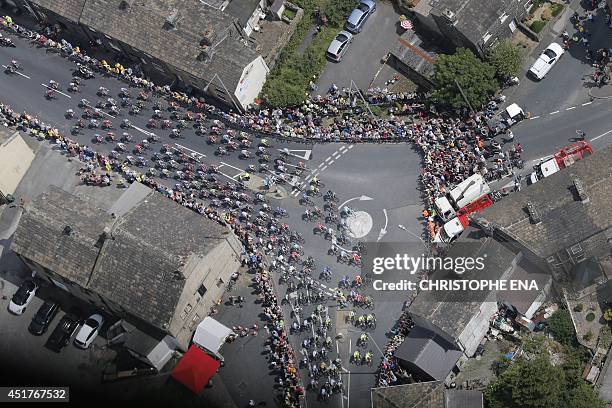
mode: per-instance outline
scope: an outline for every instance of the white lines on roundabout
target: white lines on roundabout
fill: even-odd
[[[28,79],[30,79],[32,78],[18,71],[14,71],[14,73]],[[2,67],[4,67],[6,69],[9,67],[5,65],[2,65]]]
[[[305,182],[307,183],[315,177],[316,177],[323,172],[330,166],[344,155],[354,147],[352,144],[347,146],[345,145],[340,146],[336,151],[331,154],[318,165],[316,169],[312,170],[312,172],[304,178]],[[295,189],[291,194],[292,196],[297,197],[301,193],[301,189]]]
[[[72,98],[71,96],[58,90],[51,87],[45,84],[42,84],[40,85],[50,90],[52,90],[57,93],[66,97],[70,99]]]

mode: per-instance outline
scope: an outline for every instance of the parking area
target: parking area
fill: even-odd
[[[116,356],[116,352],[106,346],[106,341],[99,335],[87,350],[78,349],[71,342],[58,353],[45,347],[45,343],[65,313],[62,309],[51,322],[46,332],[40,336],[35,336],[28,331],[28,327],[33,317],[46,298],[55,298],[56,291],[51,288],[43,286],[28,306],[23,315],[14,315],[8,311],[8,305],[20,282],[29,276],[24,269],[16,269],[16,260],[10,260],[8,254],[3,257],[0,278],[1,297],[0,302],[0,326],[3,334],[0,340],[0,356],[2,366],[5,370],[5,385],[34,385],[44,380],[47,385],[67,385],[82,390],[91,389],[100,383],[104,369]],[[49,384],[49,379],[53,379],[53,384]],[[7,268],[8,263],[11,267]]]
[[[318,89],[315,93],[321,94],[326,92],[333,82],[340,88],[351,86],[351,79],[361,90],[366,90],[377,72],[382,66],[381,60],[396,43],[399,34],[398,29],[399,15],[391,1],[378,1],[376,10],[366,22],[362,31],[354,36],[354,38],[342,60],[338,63],[328,61],[326,68],[319,77],[317,83]],[[388,70],[383,73],[388,74],[390,79],[392,73]]]

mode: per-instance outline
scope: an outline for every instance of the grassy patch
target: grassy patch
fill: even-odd
[[[537,20],[530,24],[530,29],[536,33],[540,33],[543,29],[545,27],[546,23],[545,21]]]
[[[285,9],[283,12],[283,16],[289,18],[287,19],[292,20],[294,19],[296,15],[296,11],[291,10],[287,8],[285,8]]]
[[[557,3],[551,3],[550,5],[553,18],[554,17],[558,16],[564,9],[564,5]]]
[[[296,4],[304,10],[303,18],[298,24],[295,32],[281,53],[275,66],[269,75],[260,96],[265,106],[279,107],[294,106],[303,103],[309,93],[309,83],[319,75],[326,65],[325,52],[350,12],[357,4],[357,0],[294,0]],[[304,41],[312,25],[316,23],[316,11],[319,7],[327,18],[328,23],[316,36],[301,54],[296,51]]]

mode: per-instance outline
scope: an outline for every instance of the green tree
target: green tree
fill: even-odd
[[[608,308],[610,309],[606,309],[603,316],[605,321],[610,322],[612,322],[612,308]]]
[[[487,60],[496,70],[497,76],[514,76],[518,74],[523,60],[523,53],[521,48],[509,41],[504,41],[491,48],[487,54]]]
[[[433,77],[435,85],[433,96],[436,101],[450,105],[456,108],[468,107],[458,86],[464,91],[465,97],[475,110],[489,101],[491,95],[498,90],[499,85],[495,79],[495,68],[489,64],[480,60],[472,51],[464,48],[459,48],[454,55],[440,55],[435,62],[435,73]]]
[[[565,374],[561,368],[553,366],[546,355],[542,355],[531,361],[520,358],[488,387],[484,393],[490,408],[543,408],[564,406],[561,404],[565,383]]]
[[[556,340],[562,344],[567,345],[571,345],[574,341],[576,337],[574,327],[569,312],[564,309],[559,309],[551,315],[551,316],[548,320],[548,328]]]
[[[326,3],[322,8],[322,12],[327,18],[330,25],[337,27],[343,26],[346,19],[352,11],[359,3],[357,0],[334,0]]]
[[[604,403],[598,396],[592,387],[587,384],[584,380],[580,379],[575,388],[570,391],[569,401],[565,406],[576,408],[604,408]]]

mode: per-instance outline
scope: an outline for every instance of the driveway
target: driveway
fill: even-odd
[[[381,60],[394,45],[398,37],[397,31],[397,24],[399,16],[390,1],[377,1],[377,9],[365,24],[363,31],[355,36],[342,61],[338,63],[329,62],[317,82],[319,89],[315,93],[324,94],[333,82],[340,88],[351,86],[351,79],[362,90],[367,89],[375,74],[381,66]]]

